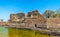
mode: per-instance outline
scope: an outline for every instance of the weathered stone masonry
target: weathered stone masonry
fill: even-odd
[[[20,13],[14,14],[10,14],[10,20],[7,22],[0,22],[0,25],[13,26],[19,27],[20,29],[20,27],[23,28],[36,28],[34,27],[41,28],[60,28],[60,18],[44,18],[36,9],[35,11],[29,12],[27,13],[29,14]]]
[[[35,11],[29,12],[27,13],[29,14],[18,13],[20,14],[12,14],[10,15],[10,19],[9,23],[12,23],[19,27],[26,27],[35,28],[35,26],[40,27],[46,27],[46,20],[36,9]],[[19,23],[19,26],[18,24],[16,25],[15,23]],[[21,18],[20,19],[20,17],[21,17]]]

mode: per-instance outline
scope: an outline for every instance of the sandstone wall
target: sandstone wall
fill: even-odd
[[[47,18],[46,22],[47,28],[60,28],[60,18]]]

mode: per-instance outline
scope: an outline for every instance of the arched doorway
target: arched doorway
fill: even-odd
[[[36,23],[35,26],[36,27],[37,27]]]

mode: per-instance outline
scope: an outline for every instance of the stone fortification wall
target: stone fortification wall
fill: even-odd
[[[60,18],[46,18],[45,20],[38,20],[38,19],[33,20],[33,19],[26,19],[25,22],[22,23],[0,22],[0,24],[1,26],[11,26],[12,27],[12,26],[21,27],[22,28],[22,27],[25,27],[28,28],[29,26],[30,28],[34,28],[35,27],[35,23],[38,27],[47,27],[47,28],[60,28]],[[41,21],[43,21],[42,23]],[[31,20],[29,21],[29,20]],[[45,22],[44,21],[45,21]]]
[[[41,14],[39,14],[39,12],[36,10],[28,13],[27,16],[24,14],[23,13],[19,13],[19,14],[12,14],[10,15],[10,21],[7,22],[0,22],[0,25],[4,25],[4,26],[11,26],[12,27],[12,26],[15,26],[15,27],[26,27],[27,29],[29,26],[31,28],[37,27],[37,28],[39,27],[39,28],[42,27],[42,28],[44,27],[45,28],[46,27],[46,28],[60,28],[60,18],[45,18]],[[25,16],[26,16],[26,17]]]
[[[47,28],[60,28],[60,18],[47,18],[46,22]]]

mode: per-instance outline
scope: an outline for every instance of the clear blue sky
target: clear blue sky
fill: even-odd
[[[60,8],[60,0],[0,0],[0,19],[4,19],[5,21],[9,19],[10,17],[9,18],[10,15],[8,14],[15,13],[23,12],[24,13],[25,12],[26,13],[30,11],[37,10],[42,14],[45,10],[51,10],[55,11],[56,9]]]

